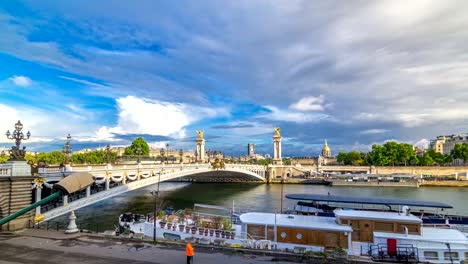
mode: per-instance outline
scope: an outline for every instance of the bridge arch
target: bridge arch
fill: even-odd
[[[156,173],[147,178],[142,178],[138,180],[132,181],[125,184],[114,187],[107,190],[101,191],[91,195],[71,202],[67,204],[53,209],[42,214],[44,218],[42,221],[47,221],[70,212],[124,193],[159,183],[159,178],[161,182],[173,180],[179,178],[189,177],[195,180],[198,178],[209,178],[214,179],[217,177],[225,177],[227,178],[240,177],[244,180],[262,182],[266,181],[265,178],[256,173],[249,170],[238,167],[227,168],[222,170],[216,170],[206,167],[204,168],[193,169],[187,170],[173,171],[166,173],[162,172]],[[140,175],[146,172],[146,170],[142,170]]]

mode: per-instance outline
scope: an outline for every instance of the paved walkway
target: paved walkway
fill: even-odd
[[[88,236],[77,236],[70,238],[67,236],[63,236],[57,232],[38,230],[40,231],[30,231],[23,232],[22,236],[6,237],[0,237],[0,244],[1,250],[0,259],[0,263],[10,264],[25,263],[48,263],[59,264],[68,263],[95,264],[120,263],[124,264],[133,263],[141,264],[152,263],[170,264],[179,263],[186,263],[185,250],[179,246],[154,246],[147,243],[114,241],[100,237]],[[268,263],[272,261],[272,257],[249,255],[234,253],[221,253],[213,251],[209,249],[195,247],[196,254],[194,263],[216,263],[229,264]],[[275,261],[274,263],[283,264],[292,262],[279,262]]]

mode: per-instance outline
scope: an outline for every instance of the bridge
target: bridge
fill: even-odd
[[[94,166],[76,166],[72,167],[68,164],[63,168],[39,168],[36,176],[32,176],[31,167],[24,161],[25,151],[20,149],[21,140],[29,139],[30,133],[26,139],[21,131],[23,126],[19,120],[15,125],[15,130],[11,139],[16,140],[16,147],[12,147],[10,160],[4,165],[0,165],[0,219],[19,211],[25,210],[31,206],[31,200],[36,202],[41,201],[50,192],[42,189],[52,189],[54,183],[74,173],[86,171],[93,176],[94,183],[89,186],[84,190],[60,197],[58,207],[56,201],[52,204],[45,204],[50,200],[43,200],[43,209],[39,206],[35,207],[34,221],[39,222],[46,221],[78,209],[126,192],[142,188],[165,181],[172,181],[235,182],[243,181],[268,182],[270,177],[279,177],[292,176],[300,172],[288,166],[282,166],[281,147],[281,137],[279,128],[275,129],[273,140],[274,155],[273,160],[273,166],[229,164],[216,163],[216,166],[211,166],[205,156],[205,141],[202,131],[197,131],[195,164],[142,164],[139,160],[137,164],[127,165],[115,165],[110,164]],[[28,213],[17,216],[8,221],[7,230],[13,230],[25,228],[32,215]],[[71,153],[70,142],[71,138],[69,135],[63,151],[67,154],[66,164]],[[0,229],[5,227],[0,225]]]
[[[129,191],[135,190],[166,181],[178,180],[182,180],[194,182],[198,181],[235,182],[243,181],[260,182],[266,182],[267,166],[253,165],[228,164],[222,169],[214,169],[208,164],[182,164],[165,166],[165,164],[159,165],[146,165],[138,164],[136,165],[116,165],[76,167],[72,170],[48,169],[44,169],[39,172],[38,177],[35,181],[36,197],[36,201],[41,200],[42,187],[51,188],[53,183],[70,174],[82,171],[91,173],[94,177],[95,181],[93,186],[88,186],[83,192],[75,194],[73,197],[63,196],[60,205],[44,212],[40,207],[36,207],[36,222],[46,221],[100,201],[122,194]]]

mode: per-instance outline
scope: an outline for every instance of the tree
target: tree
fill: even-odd
[[[137,150],[138,149],[142,150],[141,151],[141,155],[145,156],[149,156],[149,147],[147,143],[142,137],[139,137],[135,139],[130,146],[125,148],[124,155],[129,155],[133,156],[138,155]]]
[[[372,146],[372,150],[369,154],[369,161],[371,161],[371,164],[377,166],[384,166],[389,164],[390,162],[386,152],[386,148],[384,146],[378,145],[374,145]]]
[[[462,144],[456,144],[451,152],[451,155],[453,159],[462,159],[465,165],[468,159],[468,143],[464,143]]]
[[[345,152],[339,152],[336,158],[337,158],[337,162],[342,163],[346,165],[346,163],[348,159],[347,153]]]
[[[426,152],[421,158],[420,156],[419,163],[420,165],[425,166],[431,166],[435,164],[435,162],[432,158],[430,154]]]
[[[357,166],[362,165],[363,161],[361,158],[361,154],[358,152],[354,150],[348,153],[348,162],[352,165],[353,165]]]
[[[411,144],[401,143],[399,143],[397,148],[398,152],[397,153],[397,160],[396,160],[398,165],[404,165],[406,166],[408,162],[416,156],[416,153]]]

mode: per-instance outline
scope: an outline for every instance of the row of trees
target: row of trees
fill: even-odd
[[[390,141],[382,145],[372,145],[372,151],[366,153],[354,151],[348,152],[340,152],[337,156],[337,161],[346,165],[355,165],[394,166],[419,165],[423,166],[444,165],[452,163],[454,159],[461,159],[466,163],[468,159],[468,143],[456,144],[450,155],[446,154],[444,155],[431,149],[425,152],[422,156],[418,156],[413,148],[413,146],[409,144]]]

